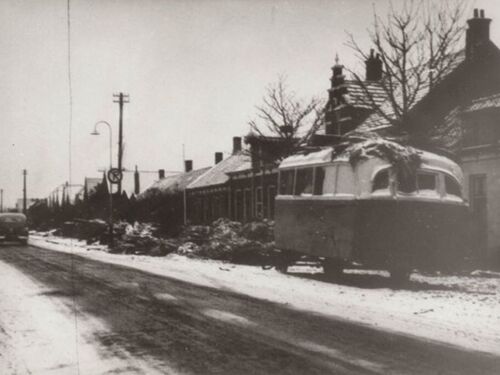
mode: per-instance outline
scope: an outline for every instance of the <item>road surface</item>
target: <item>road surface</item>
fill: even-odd
[[[467,351],[411,337],[389,333],[343,321],[292,309],[286,306],[255,299],[222,289],[203,287],[125,267],[101,262],[77,255],[29,247],[3,245],[0,252],[0,374],[301,374],[499,374],[500,358],[483,353]]]

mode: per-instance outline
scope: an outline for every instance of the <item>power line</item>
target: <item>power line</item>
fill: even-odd
[[[71,62],[71,0],[67,0],[67,61],[68,83],[69,107],[69,121],[68,144],[68,177],[69,185],[72,185],[72,137],[73,115],[73,94],[72,85]],[[75,338],[75,349],[77,368],[77,373],[80,374],[78,331],[78,319],[76,305],[76,287],[74,277],[74,262],[73,241],[71,240],[70,245],[72,250],[71,253],[71,283],[73,303]]]

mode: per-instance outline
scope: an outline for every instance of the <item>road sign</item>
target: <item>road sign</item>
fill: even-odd
[[[112,168],[108,171],[107,175],[108,179],[110,182],[110,183],[117,184],[122,180],[123,175],[121,171],[117,168]]]

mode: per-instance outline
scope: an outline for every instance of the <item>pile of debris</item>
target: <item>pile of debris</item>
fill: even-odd
[[[190,226],[185,228],[180,237],[182,244],[178,249],[178,253],[188,256],[230,261],[235,263],[256,264],[260,264],[263,258],[274,249],[273,234],[273,227],[274,223],[270,221],[255,222],[244,224],[220,217],[209,226]]]
[[[126,222],[118,222],[114,224],[113,233],[114,245],[109,251],[113,253],[159,256],[164,256],[171,253],[177,253],[185,256],[229,261],[234,263],[255,264],[261,264],[263,259],[273,252],[274,248],[273,221],[266,220],[244,224],[221,217],[210,225],[192,225],[184,227],[180,235],[173,237],[165,237],[156,225],[149,223],[138,223],[130,224]],[[98,242],[102,244],[109,244],[109,226],[102,220],[78,220],[67,222],[59,229],[55,230],[52,234],[84,240],[89,244],[94,244]]]
[[[115,241],[114,246],[110,251],[114,253],[137,254],[156,256],[164,256],[177,250],[178,246],[177,240],[159,238],[156,234],[158,229],[153,224],[147,223],[141,223],[135,222],[133,225],[126,223],[122,225],[118,225],[115,229]]]

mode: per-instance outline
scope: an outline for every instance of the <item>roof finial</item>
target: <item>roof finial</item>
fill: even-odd
[[[338,65],[339,65],[339,58],[338,53],[336,53],[335,58],[335,64]]]

